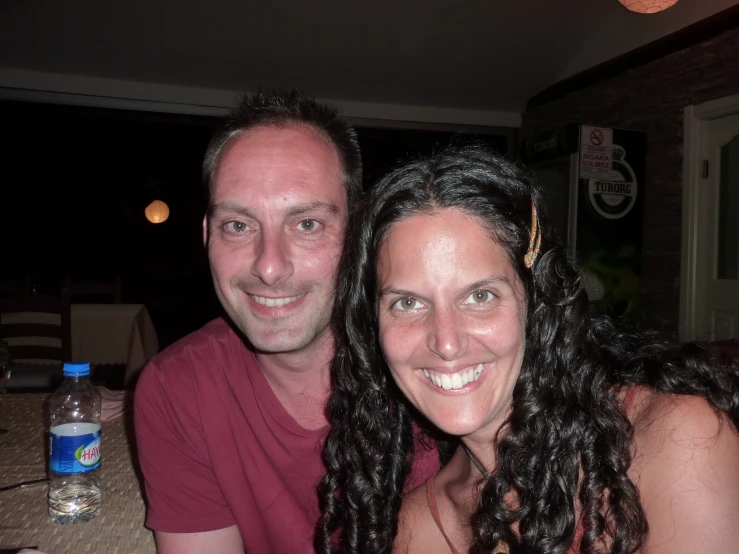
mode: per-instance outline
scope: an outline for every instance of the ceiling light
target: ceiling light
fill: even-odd
[[[679,0],[618,0],[620,4],[630,11],[638,13],[647,14],[656,13],[664,10],[674,5]]]
[[[170,211],[168,205],[164,202],[160,200],[155,200],[145,208],[145,217],[152,223],[157,224],[165,222],[168,219]]]

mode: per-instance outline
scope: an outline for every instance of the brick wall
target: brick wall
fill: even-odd
[[[645,191],[645,217],[642,268],[642,303],[646,317],[645,325],[677,334],[679,318],[680,256],[681,249],[683,140],[683,108],[688,105],[701,103],[739,93],[739,29],[734,29],[702,43],[671,54],[661,59],[607,79],[543,105],[529,108],[523,117],[521,138],[573,122],[647,131],[647,165]]]

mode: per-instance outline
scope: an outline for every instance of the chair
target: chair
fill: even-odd
[[[86,302],[91,299],[100,300],[105,299],[108,303],[121,304],[121,296],[122,282],[120,277],[112,281],[73,281],[67,276],[64,281],[64,286],[69,292],[71,302],[82,300]]]
[[[27,295],[10,298],[0,298],[0,339],[8,340],[11,360],[50,360],[62,362],[71,360],[71,327],[70,298],[67,290],[63,288],[59,296]],[[60,346],[53,346],[48,343],[60,342]],[[23,339],[18,341],[13,339]]]

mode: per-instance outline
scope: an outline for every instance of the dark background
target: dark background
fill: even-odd
[[[200,166],[208,140],[219,122],[216,118],[59,105],[0,101],[3,139],[0,180],[0,281],[32,277],[40,292],[57,292],[65,276],[81,280],[111,280],[121,277],[123,302],[146,304],[163,348],[221,313],[213,288],[202,242],[201,223],[208,197],[200,176]],[[369,186],[402,160],[429,152],[448,143],[455,133],[444,131],[359,127],[358,132],[365,170],[365,187]],[[144,218],[144,208],[157,197],[169,204],[170,214],[168,221],[154,226]],[[473,135],[503,154],[507,150],[506,135]]]

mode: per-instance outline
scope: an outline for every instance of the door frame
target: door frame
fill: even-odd
[[[696,105],[689,105],[684,108],[683,179],[682,216],[682,237],[679,324],[679,337],[681,341],[696,340],[698,335],[698,295],[697,286],[699,282],[698,267],[699,230],[702,220],[700,211],[701,205],[699,198],[703,168],[703,158],[702,149],[704,145],[706,128],[709,121],[732,115],[739,114],[739,93],[726,97]]]

